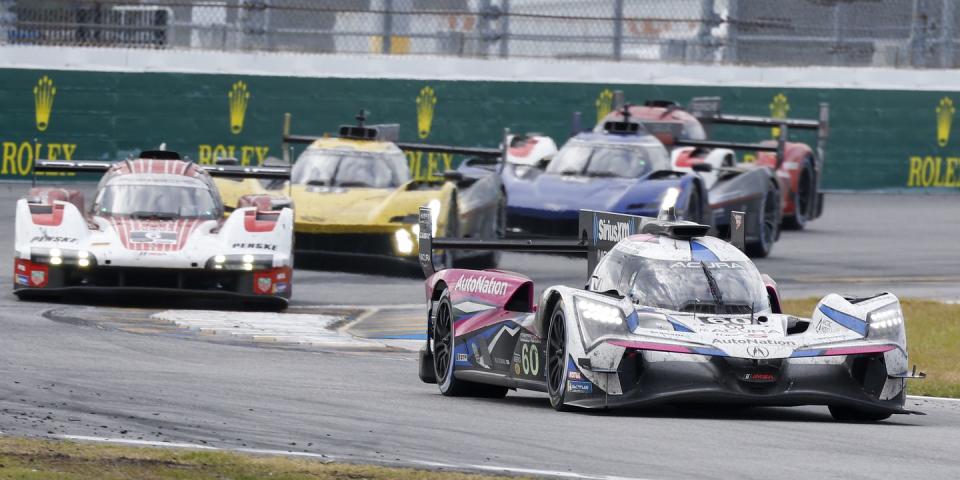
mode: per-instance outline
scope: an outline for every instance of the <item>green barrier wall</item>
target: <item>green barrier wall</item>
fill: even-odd
[[[839,89],[783,89],[732,87],[677,87],[564,83],[347,79],[153,73],[120,73],[2,69],[0,75],[0,179],[29,177],[35,158],[119,159],[162,143],[203,163],[222,156],[234,156],[246,164],[258,163],[268,156],[280,156],[280,136],[283,112],[294,114],[293,133],[316,134],[335,131],[339,124],[350,123],[361,108],[371,111],[371,123],[400,123],[402,140],[478,146],[497,146],[505,126],[517,132],[535,131],[549,134],[561,143],[570,131],[572,111],[582,111],[585,128],[609,108],[612,90],[625,90],[628,100],[673,99],[684,103],[694,96],[722,95],[725,112],[764,115],[786,112],[789,117],[815,118],[819,101],[831,103],[831,128],[824,188],[837,189],[957,188],[960,184],[960,133],[953,133],[954,93]],[[440,156],[411,156],[412,167],[422,177],[455,165],[457,159]],[[772,138],[769,129],[723,127],[713,136],[742,142]],[[796,137],[813,143],[812,133]]]

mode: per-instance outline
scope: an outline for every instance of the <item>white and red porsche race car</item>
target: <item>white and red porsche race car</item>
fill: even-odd
[[[289,179],[289,168],[198,165],[181,159],[174,151],[147,151],[135,159],[117,162],[39,161],[34,169],[39,172],[105,172],[97,187],[93,203],[87,211],[81,191],[61,188],[35,187],[16,206],[14,290],[20,298],[62,294],[76,291],[115,292],[121,290],[135,293],[149,291],[185,292],[213,297],[230,297],[285,308],[292,292],[292,209],[275,205],[275,199],[261,195],[245,196],[227,218],[212,176]]]

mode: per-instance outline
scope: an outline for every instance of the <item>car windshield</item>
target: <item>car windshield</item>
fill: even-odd
[[[186,218],[217,219],[220,215],[218,203],[210,190],[202,186],[182,185],[165,185],[152,183],[130,184],[107,185],[98,192],[93,208],[95,214],[103,216],[126,216],[139,219],[181,219]]]
[[[307,150],[299,158],[293,168],[291,175],[294,184],[325,186],[384,188],[396,187],[410,179],[409,171],[405,156],[399,152],[377,153],[342,150]]]
[[[759,272],[751,261],[694,261],[660,260],[625,254],[615,249],[605,256],[596,271],[598,291],[615,290],[619,295],[628,296],[639,305],[696,313],[733,314],[746,314],[768,310],[770,306],[766,289]]]
[[[580,142],[569,142],[559,151],[548,166],[547,171],[556,174],[606,177],[618,177],[633,178],[638,177],[656,169],[667,169],[669,163],[665,149],[659,145],[643,145],[639,144],[625,145],[591,144]]]

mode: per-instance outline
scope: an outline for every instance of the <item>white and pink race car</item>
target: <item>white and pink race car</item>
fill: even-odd
[[[284,309],[292,293],[292,209],[280,199],[258,194],[244,197],[228,217],[212,177],[289,179],[289,168],[199,165],[182,159],[173,151],[146,151],[137,158],[118,162],[39,161],[35,167],[36,172],[104,173],[89,209],[85,207],[82,193],[76,189],[35,187],[16,204],[14,291],[21,298],[60,295],[73,292],[187,292],[192,296],[231,297]]]

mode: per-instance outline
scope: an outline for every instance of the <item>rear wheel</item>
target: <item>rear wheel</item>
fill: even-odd
[[[838,421],[847,422],[871,422],[884,420],[890,417],[890,413],[870,411],[861,410],[854,408],[843,406],[837,406],[831,405],[828,408],[833,418]]]
[[[546,349],[545,348],[546,362],[545,374],[551,406],[558,411],[565,411],[570,409],[565,404],[565,381],[567,374],[566,370],[567,364],[565,318],[562,300],[557,302],[551,314],[548,330]]]
[[[454,368],[455,327],[453,317],[453,309],[449,297],[449,290],[444,289],[437,306],[433,326],[432,338],[433,350],[433,358],[436,382],[439,386],[441,393],[446,396],[479,396],[491,398],[501,398],[506,395],[508,389],[504,387],[480,384],[455,379]]]
[[[776,189],[770,186],[761,201],[759,210],[760,214],[756,218],[756,223],[754,230],[757,234],[756,238],[746,243],[746,252],[748,256],[755,258],[763,258],[769,255],[779,234],[780,203]]]
[[[812,164],[812,160],[808,157],[804,162],[798,180],[797,190],[794,197],[794,214],[783,219],[783,226],[788,229],[795,230],[802,230],[810,219],[814,217],[814,212],[816,196],[816,183]]]

